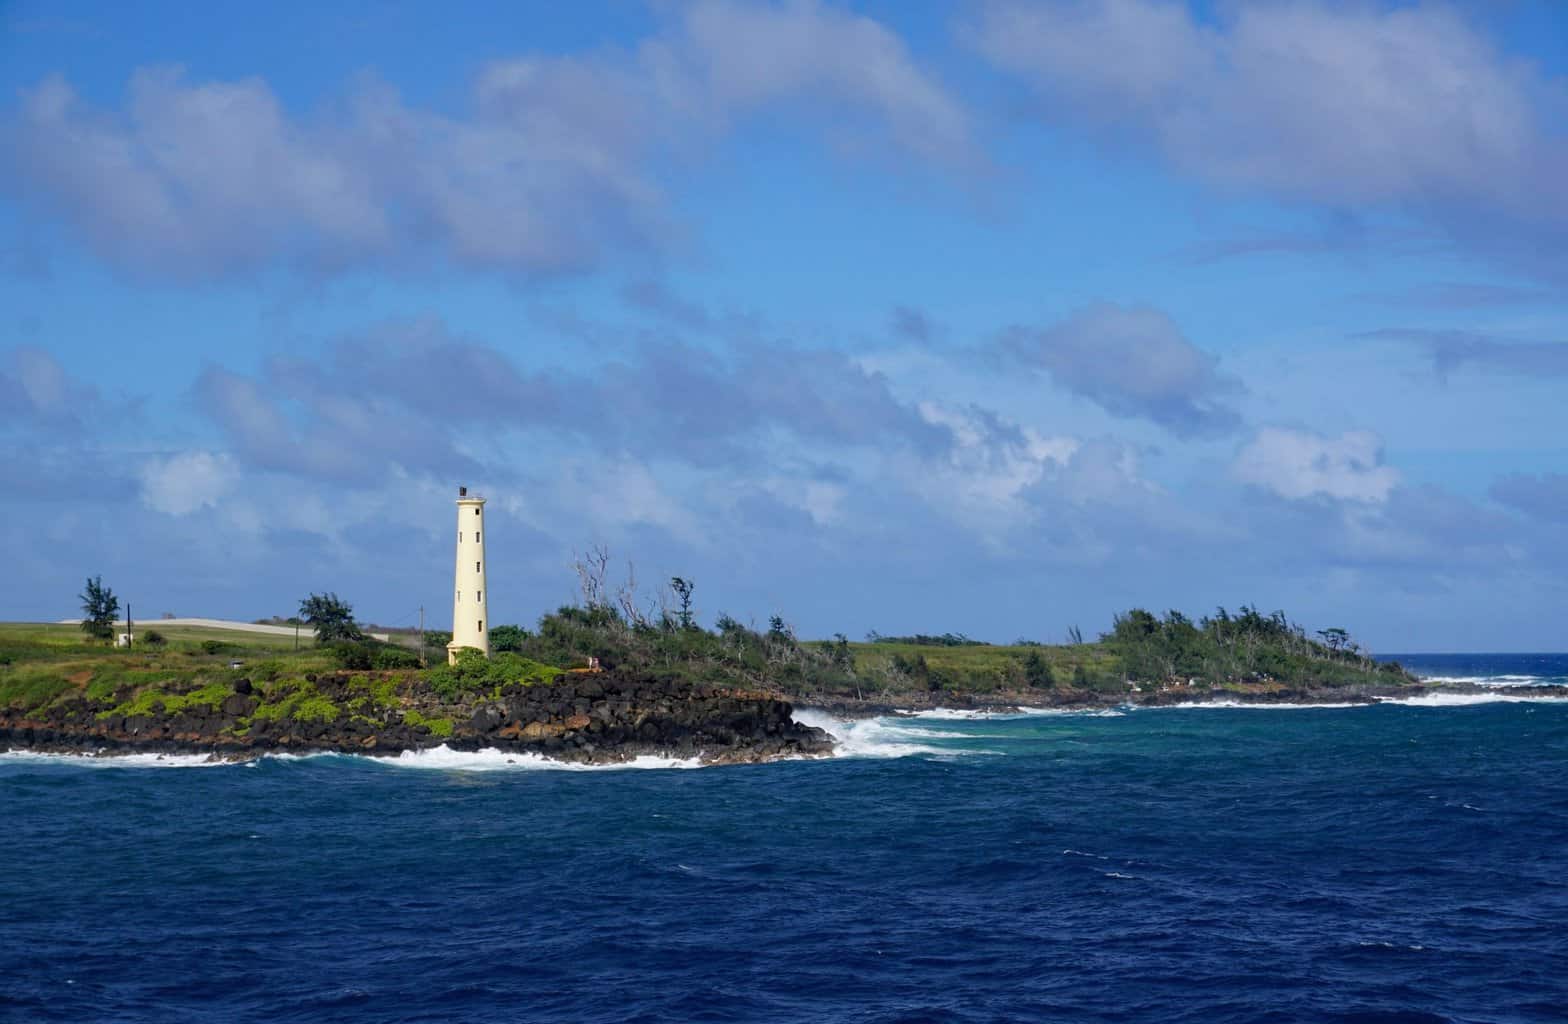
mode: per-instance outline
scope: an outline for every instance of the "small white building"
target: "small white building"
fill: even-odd
[[[458,651],[464,648],[478,649],[487,657],[490,653],[487,630],[484,531],[484,497],[469,495],[467,487],[460,487],[457,502],[457,526],[452,640],[448,645],[449,663],[455,663]]]

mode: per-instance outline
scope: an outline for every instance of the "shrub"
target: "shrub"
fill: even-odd
[[[427,684],[443,698],[452,699],[466,692],[488,689],[508,683],[521,683],[527,685],[550,682],[563,673],[561,669],[546,665],[518,655],[504,652],[488,658],[475,649],[465,649],[458,652],[456,664],[437,666],[428,670],[423,677]]]
[[[163,647],[167,642],[166,636],[155,630],[147,630],[141,638],[143,643],[149,646],[156,647]]]
[[[489,632],[490,647],[493,652],[519,652],[530,636],[529,632],[516,625],[499,625],[492,628]],[[451,638],[448,634],[448,643]]]
[[[395,645],[379,645],[374,648],[371,658],[371,667],[378,670],[417,668],[420,663],[420,658],[414,651]]]

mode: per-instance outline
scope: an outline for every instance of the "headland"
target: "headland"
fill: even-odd
[[[541,618],[536,629],[496,626],[490,634],[501,648],[486,658],[473,651],[447,666],[444,634],[319,645],[280,635],[182,626],[148,629],[130,651],[94,645],[67,626],[0,625],[0,748],[79,753],[180,752],[237,760],[275,752],[329,751],[384,756],[443,745],[456,750],[495,749],[581,763],[617,763],[651,755],[726,764],[825,755],[833,750],[831,736],[791,717],[794,706],[816,708],[847,718],[946,708],[1001,712],[1030,707],[1073,709],[1201,703],[1351,704],[1418,695],[1437,689],[1396,665],[1373,660],[1334,631],[1316,640],[1278,613],[1267,617],[1248,608],[1198,620],[1130,611],[1094,643],[988,645],[954,634],[802,642],[777,618],[765,632],[722,616],[712,631],[681,620],[633,621],[606,605],[564,607]]]

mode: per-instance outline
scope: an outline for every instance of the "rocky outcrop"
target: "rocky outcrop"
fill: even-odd
[[[387,755],[445,744],[458,750],[498,749],[574,762],[615,763],[646,755],[699,759],[713,764],[830,754],[833,742],[824,731],[794,722],[790,704],[767,694],[613,674],[564,676],[549,685],[506,684],[481,697],[446,702],[429,693],[404,694],[378,703],[365,698],[358,679],[345,675],[309,679],[315,700],[268,705],[247,680],[241,680],[228,695],[209,701],[151,700],[128,715],[76,695],[31,713],[0,710],[0,748],[64,752],[208,752],[223,758],[246,758],[274,751],[327,751]]]

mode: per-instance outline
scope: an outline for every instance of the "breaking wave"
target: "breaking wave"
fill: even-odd
[[[801,724],[821,728],[834,739],[836,757],[895,758],[914,756],[946,756],[977,753],[981,751],[934,745],[933,741],[982,738],[974,735],[936,728],[925,728],[908,722],[913,716],[843,720],[814,709],[795,709],[794,719]]]
[[[515,753],[487,747],[476,751],[455,751],[444,745],[418,751],[405,751],[396,756],[366,758],[378,764],[400,768],[432,770],[485,771],[553,770],[562,771],[607,771],[642,769],[686,769],[706,767],[700,760],[643,756],[623,762],[604,764],[587,764],[554,760],[535,753]]]
[[[121,754],[54,753],[19,750],[0,751],[0,763],[55,763],[97,768],[176,768],[237,766],[236,762],[217,759],[205,754],[137,753]]]
[[[1539,696],[1526,693],[1510,693],[1499,691],[1482,693],[1431,693],[1408,697],[1378,698],[1379,703],[1413,707],[1454,707],[1498,703],[1566,703],[1568,698],[1558,696]]]

